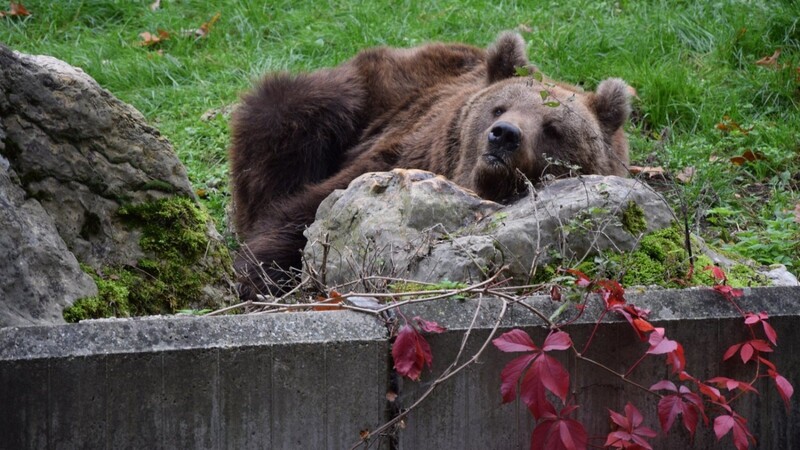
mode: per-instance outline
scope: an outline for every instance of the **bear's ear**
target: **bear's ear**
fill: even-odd
[[[618,130],[624,124],[631,112],[630,97],[631,95],[629,86],[623,80],[616,78],[611,78],[601,82],[595,93],[590,96],[589,105],[595,112],[601,125],[606,133],[612,134]]]
[[[525,43],[519,34],[511,32],[504,32],[498,38],[492,46],[490,46],[487,52],[487,80],[490,84],[503,79],[513,77],[516,73],[516,67],[528,66],[529,62],[526,54]]]

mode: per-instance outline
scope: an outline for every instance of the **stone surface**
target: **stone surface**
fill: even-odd
[[[196,204],[197,200],[182,165],[168,142],[132,107],[115,98],[81,70],[51,57],[20,54],[0,45],[0,140],[1,198],[19,212],[3,211],[3,221],[9,225],[0,227],[0,242],[9,242],[9,256],[0,263],[10,265],[0,276],[0,283],[5,291],[0,293],[0,317],[16,316],[23,320],[46,320],[53,323],[64,322],[58,310],[82,297],[90,297],[98,293],[92,280],[78,271],[76,260],[92,267],[101,275],[110,267],[135,267],[144,258],[159,259],[141,246],[142,229],[129,223],[118,213],[121,206],[135,206],[166,198],[186,197]],[[199,273],[210,273],[209,264],[218,266],[212,270],[225,274],[225,260],[217,256],[226,250],[211,221],[205,224],[209,256],[192,267]],[[230,280],[220,276],[205,286],[190,303],[201,305],[221,304],[234,298],[229,292]],[[20,323],[0,319],[0,326]]]
[[[555,255],[564,260],[580,260],[599,250],[612,249],[626,251],[634,248],[642,234],[669,226],[675,220],[672,211],[661,197],[639,181],[615,177],[589,176],[555,181],[512,204],[505,206],[483,200],[445,179],[426,172],[414,170],[395,170],[391,172],[365,174],[352,182],[347,190],[334,192],[318,209],[316,220],[307,231],[308,242],[304,254],[317,273],[324,273],[328,282],[338,284],[369,275],[392,275],[423,281],[458,280],[476,280],[504,265],[509,266],[507,274],[522,282],[530,278],[532,268],[548,264]],[[624,212],[635,204],[639,208],[645,221],[643,229],[631,232],[621,223]]]
[[[22,55],[0,46],[0,93],[0,119],[5,130],[3,154],[20,178],[27,195],[38,200],[55,222],[62,238],[80,261],[97,267],[107,264],[135,264],[143,255],[138,245],[138,233],[121,225],[115,214],[121,202],[136,203],[172,195],[194,196],[184,168],[167,141],[153,128],[149,126],[138,111],[115,98],[81,70],[51,57]]]
[[[16,175],[6,167],[0,167],[0,246],[2,253],[0,264],[0,327],[55,323],[63,323],[62,309],[78,298],[96,295],[97,289],[90,277],[81,270],[75,257],[60,237],[53,220],[36,200],[26,199],[24,191],[12,180]]]

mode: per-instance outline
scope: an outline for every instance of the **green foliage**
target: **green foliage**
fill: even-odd
[[[106,317],[122,317],[159,314],[171,314],[188,308],[190,302],[201,298],[202,287],[232,276],[228,271],[231,266],[230,255],[225,247],[208,239],[206,229],[208,217],[201,207],[188,198],[175,197],[162,199],[137,205],[128,205],[120,208],[118,213],[130,226],[141,230],[140,246],[149,256],[140,260],[136,266],[106,267],[101,271],[96,271],[85,265],[83,270],[90,274],[98,286],[98,296],[79,300],[64,311],[65,320],[72,322],[84,319]]]
[[[23,2],[33,15],[21,20],[5,20],[0,28],[0,41],[21,52],[52,55],[82,68],[113,93],[138,108],[173,143],[203,201],[217,222],[223,223],[228,197],[226,148],[229,140],[226,114],[213,114],[201,120],[207,111],[222,111],[263,72],[281,70],[295,72],[331,66],[349,58],[362,48],[376,45],[411,46],[434,40],[487,45],[503,30],[519,29],[529,43],[532,62],[550,77],[593,89],[602,79],[613,76],[627,80],[637,91],[634,117],[628,129],[633,159],[677,171],[690,166],[696,169],[693,181],[667,196],[677,206],[680,197],[692,208],[687,212],[712,239],[763,262],[782,262],[797,270],[800,254],[795,246],[781,252],[780,243],[796,235],[797,225],[787,221],[783,211],[791,211],[798,200],[800,161],[800,83],[796,69],[800,64],[800,3],[795,1],[739,0],[712,2],[635,1],[580,0],[572,2],[491,2],[472,0],[435,0],[427,2],[333,1],[320,8],[319,2],[295,1],[258,2],[249,0],[164,2],[158,11],[149,11],[147,2],[60,0],[28,0]],[[219,11],[222,15],[207,38],[185,37],[180,30],[194,30]],[[171,37],[156,47],[141,47],[139,33],[167,30]],[[751,148],[765,157],[736,167],[728,159]],[[736,212],[721,225],[703,222],[707,211],[716,209]],[[776,68],[760,67],[753,63],[778,48],[783,49]],[[723,132],[715,127],[726,115],[750,132]]]

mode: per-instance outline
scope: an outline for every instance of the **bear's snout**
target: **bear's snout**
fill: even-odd
[[[492,150],[493,149],[508,151],[514,151],[519,147],[521,138],[521,130],[516,126],[508,122],[502,121],[497,121],[491,128],[488,135],[488,142]]]

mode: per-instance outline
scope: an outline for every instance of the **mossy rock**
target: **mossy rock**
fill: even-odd
[[[213,236],[208,215],[193,199],[182,197],[171,197],[139,204],[122,206],[118,211],[119,217],[131,228],[141,231],[140,246],[147,256],[133,266],[105,267],[98,269],[83,265],[84,270],[91,275],[98,287],[98,296],[80,299],[64,311],[64,317],[69,323],[85,319],[107,317],[123,317],[160,314],[171,314],[184,309],[197,309],[209,307],[219,307],[232,297],[225,298],[223,287],[233,279],[231,257],[223,242]]]
[[[675,224],[670,227],[655,231],[643,236],[638,247],[635,251],[625,253],[603,252],[591,260],[585,260],[574,268],[592,277],[617,279],[623,286],[655,286],[667,288],[678,288],[694,286],[712,286],[715,282],[711,273],[703,268],[717,264],[702,250],[712,250],[696,236],[690,236],[694,259],[694,266],[692,270],[689,254],[685,245],[685,234],[679,225]],[[728,254],[729,259],[722,268],[726,272],[728,284],[734,287],[770,286],[770,280],[754,268],[752,264],[744,259]],[[554,273],[553,269],[549,272],[545,269],[542,273]]]

